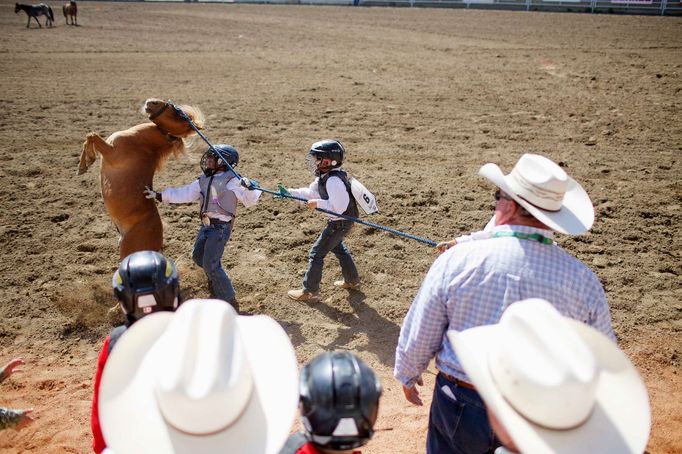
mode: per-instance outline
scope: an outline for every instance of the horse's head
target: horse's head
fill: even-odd
[[[15,13],[17,13],[21,10],[20,5],[19,3],[15,3]]]
[[[195,131],[188,122],[179,115],[174,105],[169,101],[165,101],[155,98],[151,98],[146,100],[142,109],[147,116],[158,128],[164,135],[181,139],[172,139],[168,148],[164,150],[163,156],[159,162],[157,169],[161,168],[165,160],[170,156],[177,156],[185,151],[186,139],[195,134]],[[199,109],[191,106],[182,105],[178,106],[192,121],[198,129],[203,129],[204,117]]]
[[[154,123],[162,130],[173,136],[184,138],[194,134],[195,132],[191,125],[180,116],[170,101],[165,101],[154,98],[146,99],[143,109],[150,121]],[[194,107],[182,105],[180,107],[189,117],[198,129],[203,129],[204,117],[200,110]]]

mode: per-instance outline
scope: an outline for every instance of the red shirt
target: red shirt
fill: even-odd
[[[308,442],[305,444],[300,448],[299,449],[296,454],[322,454],[321,452],[316,449],[314,444],[312,442]],[[361,454],[361,452],[359,451],[353,451],[353,454]]]
[[[109,352],[109,347],[110,336],[107,336],[101,349],[97,365],[94,384],[94,390],[92,402],[91,421],[91,427],[93,435],[93,441],[92,446],[95,453],[99,454],[106,448],[106,444],[104,440],[100,425],[98,411],[98,401],[99,389],[103,370],[107,360]]]

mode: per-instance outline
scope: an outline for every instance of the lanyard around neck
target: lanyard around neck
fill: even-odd
[[[506,237],[513,237],[521,239],[536,241],[546,245],[552,245],[553,241],[552,239],[536,233],[529,234],[517,232],[495,232],[492,236],[493,238]]]

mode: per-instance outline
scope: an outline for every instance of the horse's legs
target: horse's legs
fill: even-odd
[[[30,16],[34,18],[40,29],[41,27],[42,29],[42,26],[39,21],[37,17],[38,16]],[[30,19],[29,17],[29,21],[30,23]]]
[[[98,151],[102,154],[102,158],[104,159],[113,152],[113,147],[109,144],[96,133],[90,133],[86,136],[79,162],[78,175],[85,173],[88,169],[96,160],[96,151]]]
[[[163,229],[160,217],[156,209],[149,216],[134,226],[123,235],[119,244],[119,251],[121,260],[131,253],[139,251],[148,250],[161,251],[163,246]]]

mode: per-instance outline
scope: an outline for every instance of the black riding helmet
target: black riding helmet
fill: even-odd
[[[173,311],[177,308],[179,301],[179,283],[177,270],[173,262],[156,251],[139,251],[131,254],[124,258],[112,278],[113,291],[130,324],[151,312],[166,311]]]
[[[224,158],[231,167],[236,167],[239,161],[239,155],[237,150],[229,144],[219,144],[212,147],[218,151],[217,152],[210,148],[203,154],[200,162],[200,166],[205,175],[210,176],[217,170],[227,170],[228,167],[223,159]],[[207,159],[212,156],[216,161],[216,169],[209,169],[207,166]],[[222,159],[220,155],[222,155]]]
[[[329,159],[331,162],[331,168],[337,168],[341,166],[343,162],[345,151],[344,147],[339,141],[327,139],[314,143],[311,147],[308,154],[308,164],[313,172],[319,171],[318,160],[325,159]]]
[[[312,442],[324,448],[335,450],[348,450],[364,445],[371,439],[378,412],[379,399],[382,391],[380,383],[371,368],[360,359],[350,352],[326,352],[319,355],[302,369],[300,381],[300,407],[303,425],[307,436]]]

